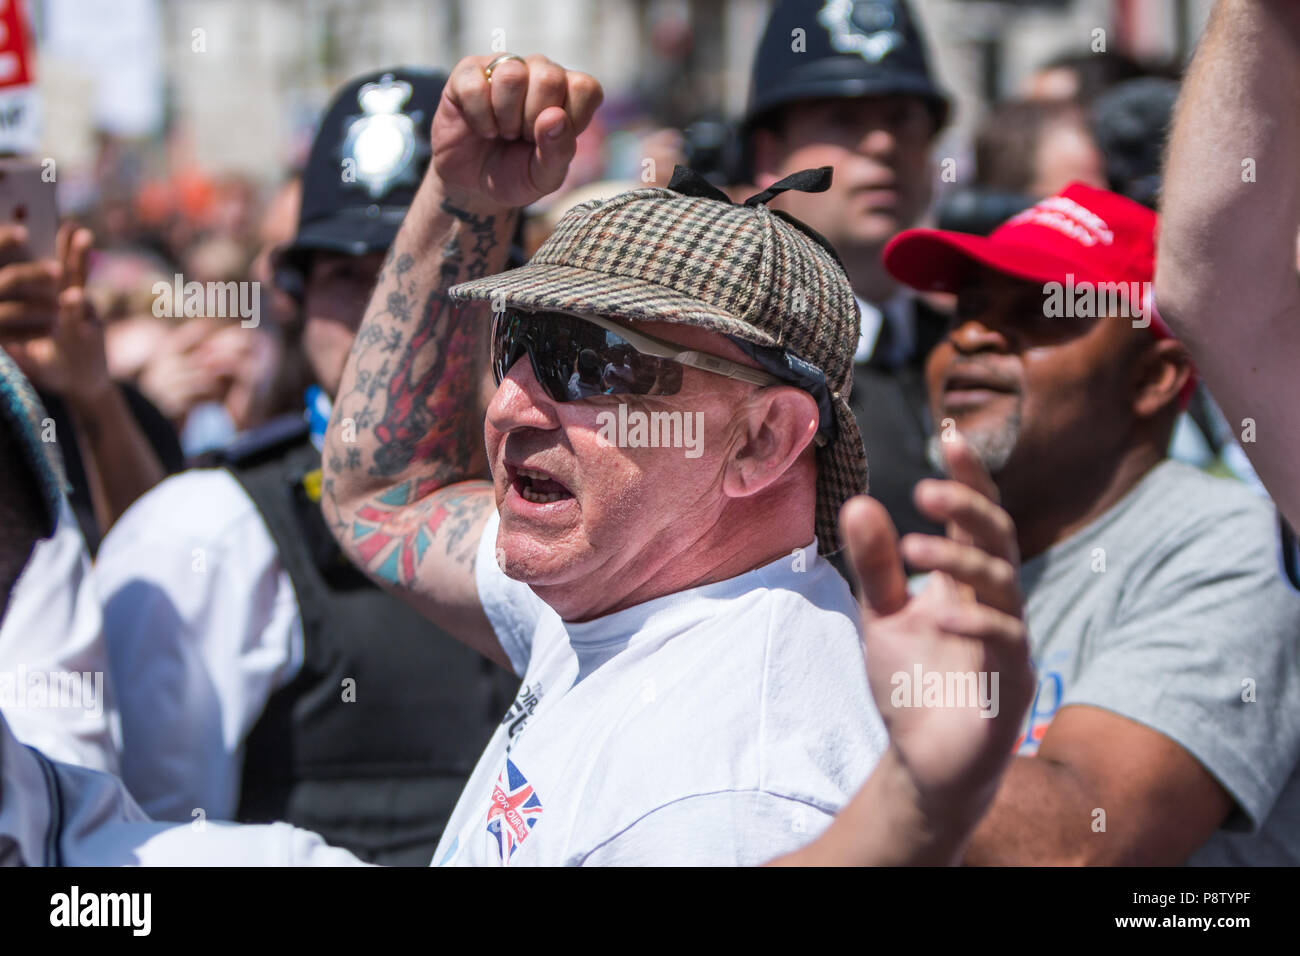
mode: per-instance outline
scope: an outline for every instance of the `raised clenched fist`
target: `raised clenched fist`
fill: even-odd
[[[576,149],[576,137],[589,123],[604,95],[598,82],[587,74],[569,71],[541,55],[498,61],[488,79],[486,67],[499,58],[493,54],[464,57],[454,68],[446,84],[432,126],[433,167],[442,182],[503,206],[518,207],[531,203],[560,187]]]

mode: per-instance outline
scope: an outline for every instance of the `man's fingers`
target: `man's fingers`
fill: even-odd
[[[1027,632],[1024,622],[1019,618],[992,607],[980,604],[952,605],[942,612],[936,623],[947,633],[993,644],[1003,649],[1015,649],[1017,644],[1023,644],[1027,655]]]
[[[66,283],[67,273],[66,268],[69,251],[72,243],[72,239],[77,227],[74,223],[66,222],[57,229],[55,241],[55,259],[64,265],[64,279]]]
[[[34,309],[26,304],[10,302],[0,302],[0,341],[28,339],[45,336],[51,333],[56,317],[56,307],[52,306],[47,309]]]
[[[60,288],[65,289],[84,286],[87,278],[89,252],[93,242],[93,234],[87,229],[79,227],[74,223],[65,223],[60,227],[56,237],[55,257],[61,267],[62,273]]]
[[[521,134],[526,138],[533,138],[539,116],[550,107],[564,108],[568,92],[566,71],[559,65],[540,55],[527,57],[528,77],[527,91],[524,102]]]
[[[1006,511],[978,490],[953,480],[926,479],[918,482],[914,492],[914,502],[921,513],[932,520],[945,525],[951,524],[964,533],[963,543],[970,543],[1000,558],[1018,565],[1018,547],[1014,523]]]
[[[20,300],[42,306],[55,304],[61,270],[56,262],[44,261],[13,263],[0,269],[0,300]]]
[[[93,233],[88,229],[75,227],[70,231],[66,253],[59,258],[63,266],[63,288],[84,287],[88,278],[89,256],[93,243]]]
[[[959,584],[970,588],[976,601],[1014,615],[1019,615],[1023,605],[1015,566],[1005,559],[991,555],[977,547],[934,535],[909,534],[901,541],[901,553],[914,570],[922,572],[941,572]]]
[[[500,137],[509,140],[518,139],[523,131],[523,118],[525,99],[530,86],[530,71],[525,63],[515,60],[504,60],[495,67],[488,85],[496,127]]]
[[[587,74],[575,71],[568,71],[566,75],[568,89],[565,105],[575,135],[582,133],[588,126],[596,110],[603,100],[603,91],[599,82],[593,77]]]
[[[568,71],[541,55],[529,56],[525,62],[505,60],[497,64],[489,82],[484,69],[497,55],[481,55],[462,58],[448,79],[444,95],[459,111],[476,134],[486,139],[530,137],[543,113],[552,106],[564,109],[568,115],[569,125],[575,135],[585,129],[603,99],[603,92],[598,81],[585,73]]]
[[[460,114],[476,135],[486,139],[496,138],[499,134],[493,109],[490,85],[484,71],[493,56],[473,56],[463,58],[453,70],[445,86],[444,97],[459,110]]]
[[[76,285],[71,285],[59,293],[58,297],[60,326],[64,323],[84,323],[94,326],[101,325],[85,292],[84,286]]]
[[[955,432],[942,442],[943,453],[947,470],[951,478],[977,491],[995,503],[1000,502],[1000,496],[996,485],[964,437],[959,432]]]
[[[530,174],[534,187],[544,195],[560,187],[567,173],[570,162],[576,151],[576,135],[564,110],[557,107],[545,110],[539,117],[533,134],[536,144],[531,157]]]
[[[850,564],[860,584],[863,620],[895,613],[906,605],[908,598],[905,573],[898,551],[897,533],[887,512],[881,503],[866,496],[856,496],[844,504],[839,517],[841,537],[847,547]]]

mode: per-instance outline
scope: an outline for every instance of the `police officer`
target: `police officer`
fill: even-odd
[[[229,447],[219,467],[189,470],[164,482],[132,506],[105,540],[95,569],[111,663],[121,689],[122,777],[144,809],[157,820],[289,821],[376,863],[426,865],[469,772],[519,684],[397,600],[377,589],[341,556],[319,510],[321,438],[349,350],[385,254],[430,160],[429,128],[446,76],[404,69],[371,74],[350,82],[329,106],[310,153],[296,238],[278,258],[277,281],[302,304],[302,347],[316,381],[306,413],[272,421]]]
[[[889,238],[918,222],[929,206],[933,187],[929,151],[949,112],[949,102],[930,72],[923,38],[905,0],[777,0],[754,61],[749,102],[741,127],[748,176],[760,189],[799,169],[831,165],[835,175],[828,196],[787,192],[779,203],[830,240],[845,264],[861,312],[861,331],[850,402],[859,423],[870,463],[870,493],[884,503],[900,532],[939,533],[911,503],[915,482],[933,473],[926,452],[930,431],[922,369],[924,357],[945,331],[947,320],[893,280],[882,266],[881,253]]]

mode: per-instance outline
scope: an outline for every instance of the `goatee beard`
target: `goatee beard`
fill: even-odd
[[[1018,402],[1014,411],[995,427],[960,431],[976,458],[990,475],[996,477],[1007,465],[1016,447],[1021,426],[1021,411]],[[942,451],[946,429],[942,425],[930,437],[927,444],[927,455],[929,462],[937,473],[947,473]]]

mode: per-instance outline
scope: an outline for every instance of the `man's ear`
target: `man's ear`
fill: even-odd
[[[817,403],[807,392],[791,387],[773,387],[759,391],[737,411],[732,423],[733,444],[724,470],[723,490],[729,497],[742,498],[757,494],[785,476],[803,451],[811,445],[819,424]]]
[[[1143,349],[1135,364],[1135,393],[1133,403],[1134,412],[1139,418],[1148,419],[1158,414],[1172,403],[1176,408],[1178,398],[1192,374],[1193,368],[1192,360],[1185,346],[1173,339],[1163,338],[1156,340]]]

